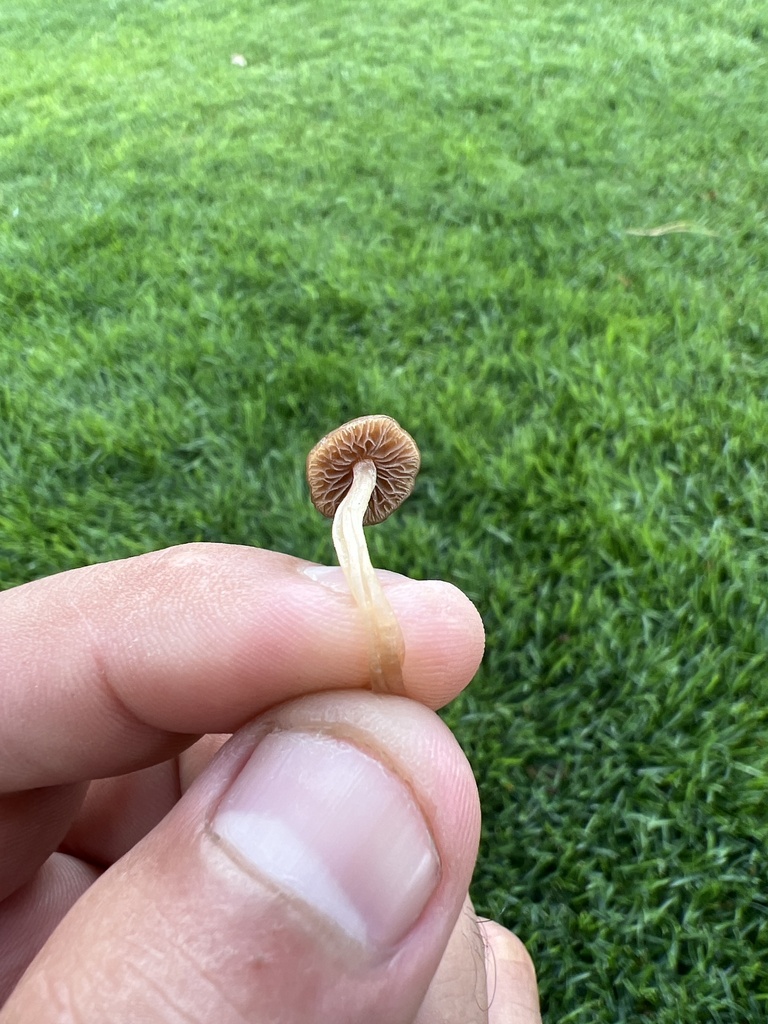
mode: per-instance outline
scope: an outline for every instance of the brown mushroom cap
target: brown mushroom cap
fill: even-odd
[[[383,415],[370,415],[353,419],[331,432],[315,445],[307,457],[307,475],[312,503],[323,515],[332,518],[352,483],[354,465],[362,461],[374,462],[377,472],[377,482],[363,520],[364,525],[373,525],[382,522],[411,494],[420,465],[420,453],[415,441],[393,418]]]

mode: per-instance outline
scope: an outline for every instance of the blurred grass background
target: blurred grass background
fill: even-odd
[[[208,3],[203,0],[4,0],[0,15],[0,572],[3,587],[71,567],[196,539],[255,544],[331,562],[330,528],[310,507],[302,475],[306,451],[328,428],[363,412],[394,414],[422,445],[424,470],[409,505],[369,536],[375,565],[457,583],[478,603],[488,631],[488,652],[477,682],[445,713],[475,767],[485,810],[483,845],[473,893],[479,910],[500,919],[524,938],[538,965],[546,1020],[574,1024],[764,1021],[768,996],[766,674],[768,647],[767,467],[768,411],[768,13],[762,0],[630,1],[392,0],[385,5],[337,0]]]

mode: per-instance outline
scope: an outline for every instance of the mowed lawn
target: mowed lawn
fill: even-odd
[[[475,767],[484,807],[484,837],[473,893],[478,908],[518,931],[537,962],[546,1020],[563,1024],[754,1022],[768,1019],[768,335],[768,9],[763,0],[624,0],[357,1],[3,0],[0,15],[0,578],[4,587],[75,566],[193,540],[256,544],[330,562],[330,528],[310,506],[302,474],[306,452],[327,429],[363,412],[391,413],[420,441],[424,465],[415,494],[397,516],[369,533],[375,563],[406,574],[451,579],[476,601],[488,630],[487,658],[475,683],[445,714]]]

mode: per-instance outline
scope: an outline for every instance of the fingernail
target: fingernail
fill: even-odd
[[[213,822],[214,832],[260,874],[332,920],[352,938],[375,952],[388,949],[404,937],[419,918],[441,874],[438,854],[422,814],[410,790],[398,776],[353,744],[318,733],[272,732],[261,741],[219,807]]]
[[[303,574],[313,580],[337,592],[349,593],[349,587],[342,569],[338,566],[310,565],[302,569]],[[414,582],[407,576],[387,570],[376,570],[376,575],[382,584],[389,582]]]

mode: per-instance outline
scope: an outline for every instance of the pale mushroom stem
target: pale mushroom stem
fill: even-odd
[[[390,604],[375,574],[370,558],[363,528],[363,519],[376,483],[377,470],[373,462],[366,460],[355,464],[353,468],[353,483],[335,513],[332,530],[333,541],[339,562],[347,580],[353,597],[363,616],[368,637],[371,687],[374,691],[404,695],[402,668],[404,645],[401,629]]]

